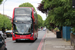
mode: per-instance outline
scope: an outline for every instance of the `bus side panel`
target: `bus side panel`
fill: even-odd
[[[33,20],[33,24],[34,36],[35,40],[38,36],[38,24],[37,26],[38,23],[37,18],[37,14],[33,12],[35,11],[32,9],[32,14]]]

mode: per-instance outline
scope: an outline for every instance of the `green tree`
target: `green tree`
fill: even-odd
[[[33,7],[35,11],[35,8],[34,7],[31,3],[27,2],[25,3],[24,3],[18,6],[21,7]]]
[[[43,20],[42,25],[42,27],[46,27],[45,26],[44,23],[45,25],[45,20]]]
[[[4,19],[4,23],[5,25],[2,26],[7,29],[11,29],[12,25],[10,20],[7,16],[3,16],[6,17]]]
[[[2,29],[4,21],[3,15],[0,14],[0,29]]]
[[[52,22],[50,17],[47,17],[44,23],[45,26],[50,30],[54,29],[55,26],[53,22]]]
[[[48,11],[47,15],[48,13],[48,17],[50,20],[51,21],[47,23],[51,23],[51,22],[55,24],[57,26],[69,26],[75,29],[74,23],[75,25],[75,19],[74,21],[75,17],[75,9],[72,8],[72,0],[42,0],[41,4],[43,4],[43,9],[47,10]],[[46,20],[48,20],[47,18]],[[73,31],[75,31],[74,29]]]
[[[11,29],[12,25],[10,20],[7,16],[0,14],[0,29]]]
[[[2,1],[4,0],[0,0],[0,4],[2,4]]]
[[[43,27],[43,21],[42,17],[38,14],[37,13],[38,17],[38,27],[39,29],[42,25]]]

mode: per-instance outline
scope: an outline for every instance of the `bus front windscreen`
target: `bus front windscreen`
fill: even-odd
[[[32,32],[32,24],[30,23],[26,24],[14,24],[14,31],[13,29],[14,33],[19,34],[28,34]]]

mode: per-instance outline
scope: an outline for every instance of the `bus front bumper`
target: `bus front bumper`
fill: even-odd
[[[13,35],[12,40],[34,40],[34,39],[33,35],[32,37],[14,37]]]

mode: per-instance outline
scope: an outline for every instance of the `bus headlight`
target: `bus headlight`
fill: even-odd
[[[34,33],[31,33],[31,37],[33,34]]]

